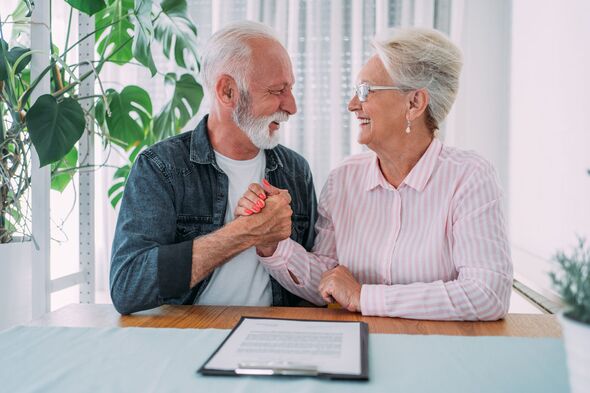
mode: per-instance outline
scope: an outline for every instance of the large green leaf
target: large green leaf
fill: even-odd
[[[197,39],[197,30],[194,24],[188,16],[186,0],[165,0],[161,2],[162,12],[155,21],[155,38],[162,44],[164,53],[169,59],[173,50],[175,60],[178,65],[184,68],[194,69],[198,65],[196,45]]]
[[[0,39],[0,80],[6,81],[8,77],[8,73],[7,62],[11,68],[17,67],[13,70],[15,74],[20,74],[29,63],[31,59],[30,49],[19,47],[15,47],[8,49],[8,44],[4,40]]]
[[[153,35],[153,25],[151,17],[152,4],[152,0],[135,0],[135,16],[134,25],[135,23],[134,38],[132,48],[133,56],[142,64],[148,68],[153,76],[155,75],[157,71],[151,52],[151,43]]]
[[[178,80],[175,73],[168,73],[165,77],[165,83],[174,86],[174,92],[171,100],[164,106],[159,114],[155,117],[153,131],[155,140],[160,140],[178,133],[192,117],[196,115],[203,97],[203,90],[200,84],[196,82],[195,78],[189,74],[183,74]]]
[[[76,167],[78,159],[78,150],[74,147],[58,162],[51,164],[52,179],[51,180],[51,188],[59,192],[63,192],[72,179],[76,171],[71,169]]]
[[[127,149],[131,146],[139,144],[145,137],[147,130],[149,129],[152,116],[152,104],[148,93],[143,89],[135,85],[131,85],[126,87],[119,93],[110,88],[106,93],[108,97],[109,105],[111,116],[106,115],[106,123],[113,142]]]
[[[106,4],[104,0],[64,0],[74,8],[86,14],[91,16],[98,12],[106,7]]]
[[[117,49],[117,51],[109,60],[115,63],[122,64],[128,63],[132,58],[132,38],[131,33],[134,28],[133,24],[129,21],[129,13],[133,11],[134,0],[107,0],[107,7],[98,12],[95,17],[96,37],[97,49],[100,55],[108,55]]]
[[[59,102],[51,95],[46,94],[39,97],[27,113],[26,118],[26,122],[32,142],[39,156],[41,166],[60,160],[68,153],[83,134],[85,126],[85,122],[84,113],[79,103],[72,98],[66,98]]]

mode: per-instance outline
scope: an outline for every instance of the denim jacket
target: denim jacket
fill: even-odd
[[[206,115],[195,130],[169,138],[145,150],[138,156],[129,176],[122,200],[113,243],[110,276],[110,289],[114,306],[120,313],[125,314],[156,307],[162,304],[193,304],[211,279],[210,275],[190,289],[193,239],[223,227],[228,198],[228,178],[216,163],[214,152],[209,140]],[[286,147],[279,145],[273,149],[266,151],[265,177],[272,185],[289,191],[292,198],[292,233],[291,238],[310,250],[314,243],[317,202],[310,169],[305,159]],[[302,300],[288,292],[270,276],[273,306],[287,306],[296,305]]]

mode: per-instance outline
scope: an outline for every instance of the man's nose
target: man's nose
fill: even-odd
[[[297,107],[295,99],[292,93],[289,89],[282,101],[281,105],[281,109],[291,115],[295,114],[297,111]]]

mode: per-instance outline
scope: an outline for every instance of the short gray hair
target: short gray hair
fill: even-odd
[[[249,21],[240,21],[229,25],[216,32],[209,40],[204,49],[200,74],[206,93],[213,97],[217,78],[222,74],[227,74],[234,78],[241,92],[247,91],[246,76],[249,69],[252,51],[248,41],[261,38],[270,39],[279,42],[273,30],[269,27],[261,23]]]
[[[373,46],[394,83],[405,90],[426,89],[430,97],[426,119],[427,125],[431,131],[438,129],[441,122],[446,118],[456,97],[462,65],[462,57],[460,49],[445,36],[441,33],[431,29],[415,28],[397,28],[389,30],[384,38],[377,37],[373,42]]]

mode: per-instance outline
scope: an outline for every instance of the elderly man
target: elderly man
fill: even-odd
[[[257,260],[255,247],[275,244],[289,236],[309,250],[314,242],[314,225],[316,218],[316,197],[308,163],[296,153],[278,144],[279,127],[298,109],[291,91],[294,81],[290,57],[269,28],[255,22],[240,22],[215,33],[204,52],[201,74],[206,93],[211,103],[210,112],[193,131],[170,138],[147,149],[139,155],[129,177],[122,202],[113,245],[111,269],[111,296],[115,307],[122,315],[167,304],[201,304],[212,305],[287,306],[297,304],[300,300],[280,286]],[[260,214],[234,218],[234,211],[241,196],[251,183],[259,183],[264,179],[270,183],[260,205],[250,207]]]

